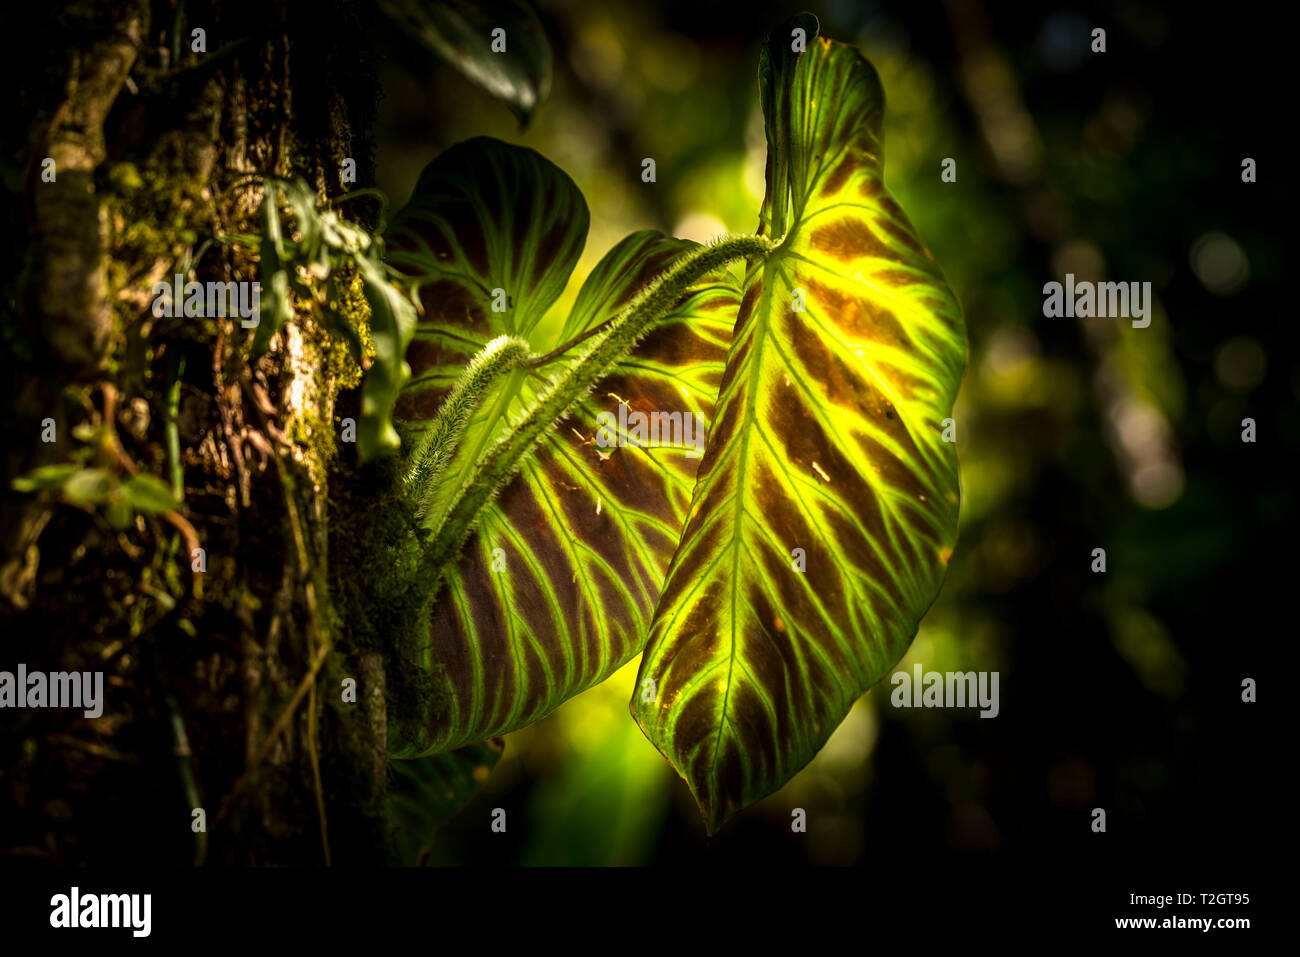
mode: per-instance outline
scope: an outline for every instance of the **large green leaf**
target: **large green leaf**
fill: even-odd
[[[584,246],[590,216],[580,191],[565,173],[534,151],[488,138],[475,138],[449,148],[426,167],[409,202],[395,217],[386,235],[387,260],[416,281],[423,312],[406,356],[413,374],[397,402],[395,413],[408,434],[428,423],[472,356],[490,340],[505,333],[528,340],[537,352],[535,329],[564,288]],[[464,434],[459,453],[447,469],[435,514],[467,483],[482,454],[507,421],[522,414],[543,384],[544,376],[519,370],[486,395]]]
[[[769,142],[768,185],[760,232],[786,238],[768,260],[750,268],[713,423],[687,523],[656,610],[631,709],[642,728],[689,784],[712,832],[733,812],[776,790],[814,756],[857,699],[899,660],[940,587],[957,530],[958,486],[954,446],[942,440],[942,420],[950,415],[966,357],[960,309],[906,217],[884,189],[882,178],[883,93],[874,68],[851,47],[816,38],[816,18],[804,15],[773,34],[759,72]],[[807,51],[793,52],[791,30],[806,31]]]
[[[433,610],[431,629],[408,654],[410,666],[428,675],[435,690],[414,722],[395,716],[393,753],[404,756],[435,753],[510,731],[541,717],[567,698],[600,681],[641,649],[669,559],[684,520],[699,459],[692,448],[599,447],[595,442],[599,412],[617,413],[620,400],[634,410],[691,413],[709,421],[740,292],[730,275],[714,274],[694,286],[668,317],[544,438],[503,493],[483,510],[476,535],[450,572]],[[497,334],[520,335],[540,355],[608,321],[679,254],[695,245],[648,231],[630,235],[606,255],[583,284],[567,323],[539,323],[566,283],[585,238],[587,214],[579,192],[561,171],[532,151],[481,138],[451,149],[427,168],[413,199],[389,230],[390,260],[418,280],[425,312],[409,357],[415,374],[398,408],[410,431],[425,426],[470,356]],[[486,450],[564,367],[567,353],[547,365],[506,375],[486,393],[443,477],[442,490],[426,520],[432,525]],[[510,308],[493,313],[493,289],[506,290]]]

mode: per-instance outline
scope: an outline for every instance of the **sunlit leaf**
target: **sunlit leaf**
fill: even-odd
[[[261,287],[258,324],[252,342],[252,353],[255,358],[266,352],[272,338],[292,316],[292,305],[289,295],[289,275],[286,264],[286,252],[278,207],[277,187],[269,181],[266,185],[262,206],[263,230],[259,244],[260,278]]]
[[[306,261],[317,261],[323,247],[320,219],[316,207],[316,194],[306,182],[299,178],[280,181],[280,185],[286,200],[293,211],[300,238],[298,245],[298,257]],[[268,189],[272,188],[268,182]]]
[[[774,32],[759,73],[769,141],[768,186],[760,232],[786,238],[769,259],[750,268],[713,425],[685,529],[655,615],[632,704],[635,719],[690,785],[712,831],[734,812],[779,788],[815,755],[857,699],[899,660],[939,590],[957,531],[958,489],[955,447],[942,439],[943,420],[950,415],[965,361],[964,329],[958,306],[906,217],[884,189],[882,163],[883,93],[874,68],[851,47],[816,37],[816,20],[807,15]],[[791,28],[807,30],[807,52],[791,52]]]
[[[97,468],[79,469],[70,476],[62,486],[62,493],[65,500],[73,505],[102,505],[106,503],[110,494],[117,486],[117,480],[110,472]]]
[[[395,754],[433,753],[512,730],[539,718],[567,698],[603,679],[640,650],[662,578],[682,524],[699,459],[692,448],[600,448],[595,441],[600,411],[617,415],[620,401],[637,410],[710,415],[740,294],[733,279],[719,273],[696,285],[658,329],[647,336],[537,448],[499,498],[484,509],[478,529],[435,605],[429,638],[411,653],[414,666],[429,674],[442,690],[418,726],[403,728]],[[542,340],[538,323],[563,288],[583,246],[587,220],[585,204],[569,178],[532,151],[480,139],[451,149],[427,169],[411,205],[394,219],[390,259],[418,278],[425,312],[410,356],[415,375],[398,408],[413,428],[427,422],[470,354],[499,334],[527,337],[535,353],[545,353],[609,319],[682,251],[694,245],[649,231],[630,235],[607,254],[581,288],[567,326]],[[536,397],[538,390],[565,365],[563,356],[546,366],[505,376],[486,396],[443,480],[450,495],[468,480],[477,457]],[[509,309],[492,310],[494,288],[509,291]]]
[[[78,466],[71,464],[55,464],[36,468],[25,475],[14,479],[12,485],[15,490],[22,492],[30,492],[44,489],[61,487],[70,477],[78,471]]]
[[[534,151],[487,138],[475,138],[448,149],[424,169],[409,203],[396,215],[385,236],[388,261],[416,281],[423,310],[407,355],[413,373],[397,404],[396,417],[418,426],[432,419],[441,400],[474,354],[499,334],[515,335],[533,342],[535,328],[565,286],[584,246],[589,217],[583,196],[567,175]],[[544,380],[540,373],[530,377],[521,370],[487,399],[465,435],[465,452],[453,463],[444,487],[453,495],[468,478],[481,452],[498,433],[508,413],[519,414]]]
[[[405,292],[391,281],[382,263],[367,256],[358,256],[355,260],[362,276],[364,295],[370,310],[370,329],[375,355],[362,386],[362,415],[357,427],[358,457],[363,462],[400,449],[401,441],[392,423],[392,414],[401,389],[411,377],[405,355],[417,324],[416,308]]]

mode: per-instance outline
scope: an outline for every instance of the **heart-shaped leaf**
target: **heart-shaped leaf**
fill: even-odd
[[[395,715],[392,748],[398,757],[436,753],[511,731],[541,717],[564,700],[602,680],[641,649],[663,576],[685,516],[699,458],[695,447],[602,447],[597,441],[603,411],[617,419],[620,405],[635,411],[710,417],[740,293],[734,279],[719,272],[696,284],[669,315],[542,440],[498,498],[483,509],[475,536],[451,571],[435,605],[429,634],[408,651],[409,666],[428,675],[438,690],[413,722]],[[498,334],[525,337],[536,354],[545,354],[605,323],[692,244],[648,231],[630,235],[606,255],[584,283],[566,324],[540,322],[565,285],[584,243],[588,212],[576,187],[561,171],[532,151],[481,138],[451,148],[426,169],[410,205],[397,216],[389,233],[390,260],[418,281],[424,310],[409,358],[415,374],[398,407],[411,432],[426,425],[470,356]],[[543,365],[505,375],[485,395],[442,479],[427,521],[434,525],[486,449],[566,366],[568,352]]]
[[[858,697],[898,662],[939,590],[957,531],[958,487],[955,448],[941,437],[965,366],[965,337],[959,307],[908,220],[882,186],[883,93],[874,68],[851,47],[817,38],[816,18],[804,14],[774,33],[762,57],[760,82],[768,139],[768,187],[759,232],[785,239],[770,257],[750,270],[689,518],[655,614],[631,709],[644,731],[688,782],[712,832],[732,813],[779,788],[815,755]]]
[[[580,191],[568,176],[533,150],[512,146],[490,138],[476,138],[454,145],[425,167],[409,203],[395,217],[386,235],[388,261],[416,281],[423,312],[406,356],[413,373],[397,404],[395,417],[419,429],[433,418],[439,405],[468,362],[488,341],[504,334],[532,341],[534,330],[564,288],[584,246],[590,216]],[[545,376],[518,371],[507,377],[484,400],[465,432],[461,453],[447,469],[440,506],[468,482],[482,452],[499,433],[508,416],[521,414],[542,384]]]

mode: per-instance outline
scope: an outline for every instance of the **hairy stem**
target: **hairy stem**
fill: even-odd
[[[521,338],[503,335],[490,341],[471,361],[440,408],[432,424],[420,437],[408,456],[404,483],[407,499],[415,503],[417,519],[423,519],[432,504],[438,480],[453,456],[460,438],[475,410],[484,391],[494,383],[500,375],[517,367],[530,358],[531,351],[527,342]]]
[[[483,507],[494,498],[520,467],[525,456],[547,430],[564,417],[589,389],[617,363],[656,322],[668,314],[689,287],[709,272],[736,259],[767,255],[776,245],[763,236],[729,236],[685,254],[655,280],[648,284],[545,392],[519,425],[490,449],[479,464],[466,488],[452,502],[443,519],[434,525],[432,543],[423,556],[420,572],[436,583],[446,566],[454,559],[473,530]]]
[[[587,330],[548,353],[531,358],[526,364],[531,368],[536,368],[549,363],[559,358],[583,342],[608,330],[618,317],[616,316]]]

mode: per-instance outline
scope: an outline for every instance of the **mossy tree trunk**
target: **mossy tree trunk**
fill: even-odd
[[[382,815],[386,775],[384,672],[379,649],[363,647],[340,604],[352,571],[330,564],[341,502],[364,500],[351,447],[339,441],[339,420],[355,413],[360,370],[345,350],[300,309],[264,358],[250,359],[251,331],[235,319],[154,317],[152,287],[182,272],[188,281],[249,282],[258,279],[255,258],[221,235],[258,232],[261,189],[252,172],[302,175],[323,199],[341,192],[340,164],[354,158],[359,186],[372,180],[367,134],[377,92],[360,39],[368,5],[336,0],[81,0],[38,6],[7,69],[20,96],[21,121],[3,132],[4,228],[19,241],[3,268],[3,380],[9,412],[4,421],[3,552],[0,556],[1,669],[105,671],[104,716],[90,720],[71,708],[9,711],[0,732],[0,852],[57,863],[315,863],[382,859],[386,838]],[[118,530],[99,511],[62,504],[56,493],[18,494],[8,487],[14,475],[80,457],[117,475],[148,473],[184,489],[176,515],[140,515]],[[360,295],[335,307],[363,323]],[[356,680],[356,702],[343,700],[346,678]],[[194,831],[194,808],[203,808],[207,831]],[[203,549],[206,571],[194,571],[196,547]],[[199,29],[207,52],[194,51]]]

